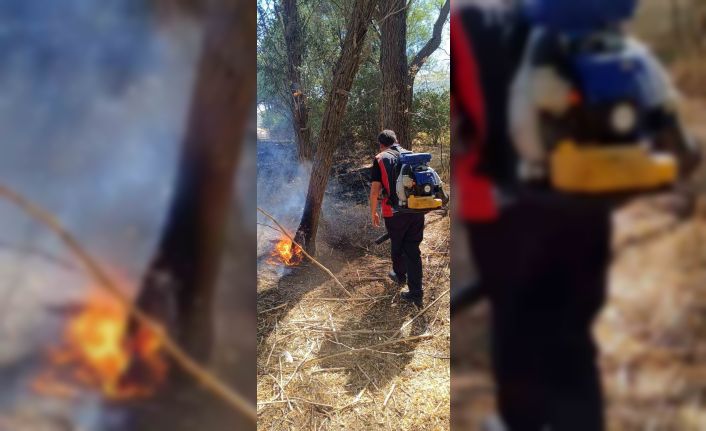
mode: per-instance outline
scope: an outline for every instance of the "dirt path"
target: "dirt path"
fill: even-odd
[[[267,263],[267,256],[261,256],[259,264],[258,305],[258,401],[259,430],[332,429],[360,430],[375,429],[405,429],[446,430],[449,426],[449,348],[450,344],[448,295],[443,297],[420,318],[404,328],[400,336],[395,335],[417,312],[416,308],[399,303],[397,288],[385,278],[389,266],[388,245],[366,251],[359,247],[347,249],[338,244],[333,248],[319,245],[319,257],[354,294],[350,299],[319,269],[310,264],[286,271]],[[448,217],[428,226],[422,248],[425,274],[426,305],[449,289],[448,236]],[[368,347],[399,338],[411,339],[373,348]],[[326,358],[352,349],[357,352]]]

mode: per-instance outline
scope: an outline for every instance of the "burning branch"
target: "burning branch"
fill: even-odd
[[[50,214],[7,187],[0,185],[0,196],[14,204],[27,214],[53,231],[67,247],[81,262],[93,278],[125,307],[128,313],[146,328],[154,333],[163,346],[165,351],[186,373],[190,375],[214,395],[228,404],[236,411],[242,414],[256,424],[257,418],[256,409],[243,396],[226,385],[210,372],[191,358],[166,332],[161,324],[136,307],[111,278],[70,233],[64,229],[58,221]]]
[[[352,295],[331,271],[304,250],[305,249],[293,239],[293,238],[281,224],[270,214],[257,206],[257,210],[274,222],[281,232],[290,240],[292,245],[299,248],[303,254],[319,267],[327,273],[346,294],[350,298]]]

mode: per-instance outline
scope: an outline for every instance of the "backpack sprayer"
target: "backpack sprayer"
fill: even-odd
[[[450,199],[443,188],[443,183],[436,171],[428,165],[432,159],[432,155],[428,153],[401,152],[395,170],[396,175],[395,190],[397,197],[397,204],[393,206],[397,212],[410,213],[427,213],[432,211],[444,209]],[[375,244],[379,245],[390,239],[389,233],[375,239]]]
[[[397,175],[396,183],[397,205],[396,210],[400,212],[418,212],[425,213],[440,209],[448,202],[448,198],[443,189],[443,183],[435,170],[427,165],[432,161],[432,155],[428,153],[422,153],[402,152],[399,158],[396,171]]]
[[[526,17],[535,28],[530,36],[523,64],[513,85],[510,115],[515,143],[522,160],[520,176],[524,179],[547,179],[553,188],[565,192],[591,194],[653,190],[674,184],[678,176],[677,160],[672,154],[660,150],[654,140],[663,125],[659,118],[675,115],[673,103],[674,95],[666,74],[647,48],[621,31],[620,24],[633,16],[638,0],[534,0],[525,4]]]
[[[521,68],[513,85],[510,103],[513,138],[525,166],[521,174],[526,180],[548,179],[552,187],[565,192],[591,194],[654,189],[675,183],[678,175],[677,162],[672,153],[679,154],[679,169],[688,172],[699,164],[700,154],[681,130],[672,100],[674,96],[667,76],[657,61],[645,47],[620,32],[618,24],[633,17],[638,0],[526,0],[524,14],[534,28]],[[455,290],[451,298],[451,315],[476,305],[487,297],[488,292],[480,281]]]

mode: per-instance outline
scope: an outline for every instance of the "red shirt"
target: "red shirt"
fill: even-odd
[[[396,203],[397,199],[395,179],[395,166],[403,149],[397,143],[390,147],[376,156],[371,169],[371,181],[382,183],[386,196],[382,201],[382,214],[385,219],[393,216],[395,212],[392,204]]]
[[[452,161],[452,179],[457,195],[457,202],[455,206],[462,220],[474,222],[492,221],[498,217],[498,209],[493,191],[494,187],[489,177],[477,173],[481,146],[486,144],[486,115],[483,96],[477,64],[470,38],[463,26],[461,19],[454,13],[451,18],[451,40],[452,62],[451,66],[452,98],[452,111],[453,121],[458,121],[459,117],[464,116],[466,121],[470,121],[473,132],[472,136],[454,136],[454,139],[463,139],[467,142],[458,142],[456,147],[465,148],[463,152],[454,154]]]

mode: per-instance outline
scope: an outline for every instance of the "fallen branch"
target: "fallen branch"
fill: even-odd
[[[335,406],[328,404],[321,403],[306,399],[302,398],[295,397],[291,397],[287,400],[278,400],[258,402],[258,406],[264,406],[276,404],[286,404],[290,402],[299,402],[308,404],[329,409],[341,409],[347,406],[345,406],[338,408]]]
[[[386,407],[391,396],[396,386],[396,383],[393,383],[391,388],[385,398],[383,404],[383,408],[385,408]]]
[[[421,334],[423,335],[413,336],[409,337],[390,340],[370,346],[358,348],[351,348],[350,350],[312,359],[304,363],[303,365],[308,365],[334,358],[358,352],[365,351],[371,351],[380,347],[401,343],[406,342],[416,341],[426,339],[433,338],[433,335],[429,334]]]
[[[261,311],[258,312],[259,315],[263,315],[276,310],[281,309],[285,307],[290,304],[285,302],[285,303],[269,309]]]
[[[226,385],[210,372],[191,358],[165,331],[163,325],[135,306],[125,293],[118,287],[97,262],[80,244],[52,215],[5,186],[0,185],[0,196],[14,204],[27,214],[52,230],[85,267],[92,277],[116,299],[123,305],[131,316],[154,333],[162,343],[165,351],[180,367],[214,395],[219,398],[255,424],[257,420],[256,408],[241,395]]]
[[[291,242],[293,244],[298,247],[306,257],[327,273],[346,294],[350,298],[352,295],[331,271],[309,254],[305,251],[303,247],[294,240],[294,239],[280,223],[270,214],[259,207],[257,207],[257,210],[274,222],[279,229]]]
[[[405,328],[418,318],[425,313],[435,304],[442,298],[450,292],[450,289],[448,289],[440,295],[432,302],[411,319],[403,324],[400,328],[395,334],[392,338],[399,336]]]

